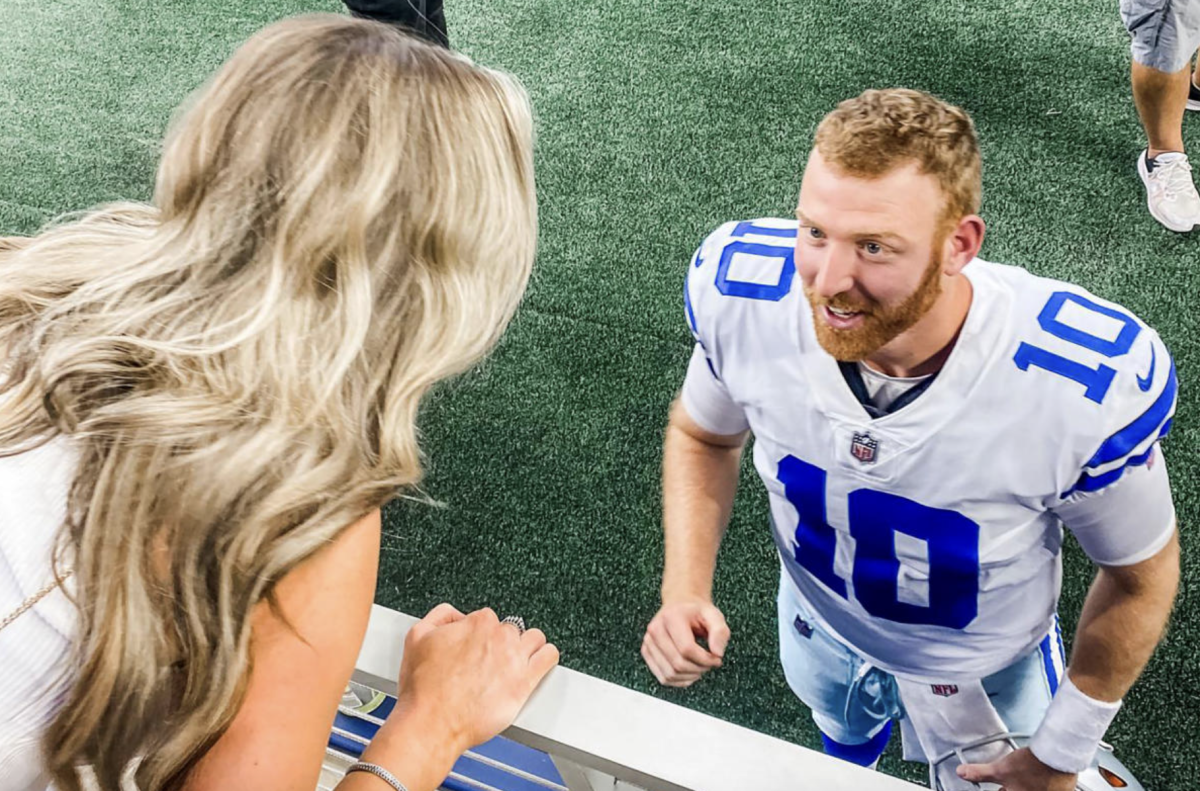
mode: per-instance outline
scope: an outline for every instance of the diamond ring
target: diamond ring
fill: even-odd
[[[502,619],[501,623],[510,625],[516,628],[521,635],[526,631],[526,625],[524,619],[520,616],[510,615]]]

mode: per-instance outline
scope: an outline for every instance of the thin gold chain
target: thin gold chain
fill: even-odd
[[[0,621],[0,631],[1,631],[34,606],[46,596],[72,575],[73,571],[67,571],[62,577],[47,585],[24,601],[17,609]]]

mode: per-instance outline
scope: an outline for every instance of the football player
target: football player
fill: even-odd
[[[641,654],[661,683],[685,687],[722,662],[730,631],[711,595],[717,551],[734,499],[741,451],[752,433],[754,463],[769,496],[772,530],[782,563],[778,607],[782,665],[791,688],[811,709],[827,752],[862,765],[875,765],[897,720],[903,729],[906,759],[928,760],[976,742],[1000,747],[972,762],[946,762],[945,789],[1000,782],[1008,791],[1068,791],[1092,761],[1104,732],[1162,635],[1179,577],[1175,514],[1159,442],[1170,430],[1178,383],[1171,356],[1156,332],[1127,310],[1073,285],[977,258],[982,242],[980,153],[972,121],[964,111],[918,91],[872,89],[840,105],[821,122],[803,175],[796,218],[728,222],[706,238],[688,266],[684,312],[697,341],[680,395],[672,407],[664,447],[665,564],[661,608],[647,628]],[[1099,568],[1078,622],[1070,664],[1065,663],[1057,619],[1064,526]],[[1028,746],[1012,750],[1011,733],[1033,734]]]

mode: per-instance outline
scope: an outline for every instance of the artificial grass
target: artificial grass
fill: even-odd
[[[1182,384],[1178,417],[1167,448],[1184,546],[1184,579],[1171,631],[1109,733],[1121,756],[1151,791],[1186,787],[1200,761],[1200,715],[1193,701],[1200,684],[1200,546],[1192,526],[1200,515],[1200,490],[1189,469],[1198,441],[1191,381],[1200,353],[1196,300],[1200,237],[1170,234],[1149,217],[1133,162],[1143,144],[1128,86],[1128,44],[1114,7],[1077,0],[1021,0],[999,4],[938,0],[772,0],[719,4],[697,0],[612,0],[604,4],[535,0],[447,0],[451,43],[478,61],[517,73],[532,94],[537,120],[541,239],[538,268],[523,309],[495,355],[477,371],[436,390],[421,415],[429,464],[425,487],[444,509],[400,501],[388,507],[378,601],[417,614],[439,601],[522,614],[561,647],[566,665],[811,747],[819,744],[806,712],[786,687],[775,656],[774,591],[778,578],[761,486],[748,468],[719,563],[715,595],[734,632],[725,667],[685,692],[658,688],[637,654],[643,627],[656,609],[662,545],[658,519],[658,459],[666,409],[682,377],[690,343],[679,298],[688,258],[705,234],[724,220],[790,215],[814,125],[833,105],[867,87],[904,86],[928,90],[969,109],[978,125],[985,161],[985,257],[1073,281],[1123,304],[1158,330],[1174,353]],[[119,198],[148,199],[159,138],[173,109],[253,30],[291,12],[339,10],[334,0],[168,3],[145,0],[8,0],[0,6],[0,233],[29,233],[55,214]],[[1066,633],[1072,630],[1092,571],[1074,543],[1068,543],[1062,611]],[[893,744],[883,769],[919,780],[921,769],[902,765]],[[1191,114],[1184,139],[1200,142],[1200,116]]]

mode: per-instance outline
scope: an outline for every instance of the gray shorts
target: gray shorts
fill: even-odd
[[[1120,0],[1120,10],[1123,21],[1132,38],[1132,57],[1138,64],[1167,73],[1175,73],[1183,69],[1200,46],[1200,0]]]

